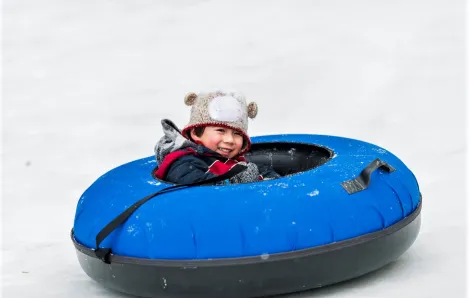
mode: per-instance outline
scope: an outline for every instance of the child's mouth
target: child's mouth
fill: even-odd
[[[221,153],[225,155],[229,155],[233,150],[231,149],[221,148],[219,147],[218,149]]]

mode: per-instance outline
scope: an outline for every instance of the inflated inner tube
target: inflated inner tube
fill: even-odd
[[[380,268],[396,259],[410,247],[418,235],[420,226],[421,196],[416,178],[403,162],[386,150],[375,145],[347,138],[313,135],[277,135],[252,138],[253,145],[246,159],[257,164],[269,164],[284,177],[272,180],[238,185],[185,187],[156,196],[140,206],[117,228],[99,244],[100,249],[110,248],[105,258],[98,256],[95,243],[97,234],[118,215],[145,196],[176,186],[154,178],[151,174],[157,166],[154,157],[143,158],[123,165],[106,173],[88,188],[79,200],[71,236],[82,268],[93,279],[112,289],[142,297],[255,297],[300,291],[328,285],[356,277]]]

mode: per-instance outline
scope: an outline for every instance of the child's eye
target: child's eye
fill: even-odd
[[[239,132],[235,132],[236,135],[242,136],[243,135]]]
[[[217,130],[217,131],[222,132],[226,131],[225,130],[221,128],[220,128],[218,129]]]

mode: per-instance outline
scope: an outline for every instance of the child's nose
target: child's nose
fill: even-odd
[[[232,143],[234,139],[232,135],[233,134],[228,133],[226,135],[225,133],[224,141],[228,143]]]

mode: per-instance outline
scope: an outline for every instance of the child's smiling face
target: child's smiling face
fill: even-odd
[[[206,147],[218,153],[227,158],[232,158],[238,155],[242,149],[243,143],[243,135],[236,130],[224,127],[218,126],[206,126],[202,135],[198,137],[194,132],[194,128],[191,132],[191,136],[193,140],[200,142]]]

